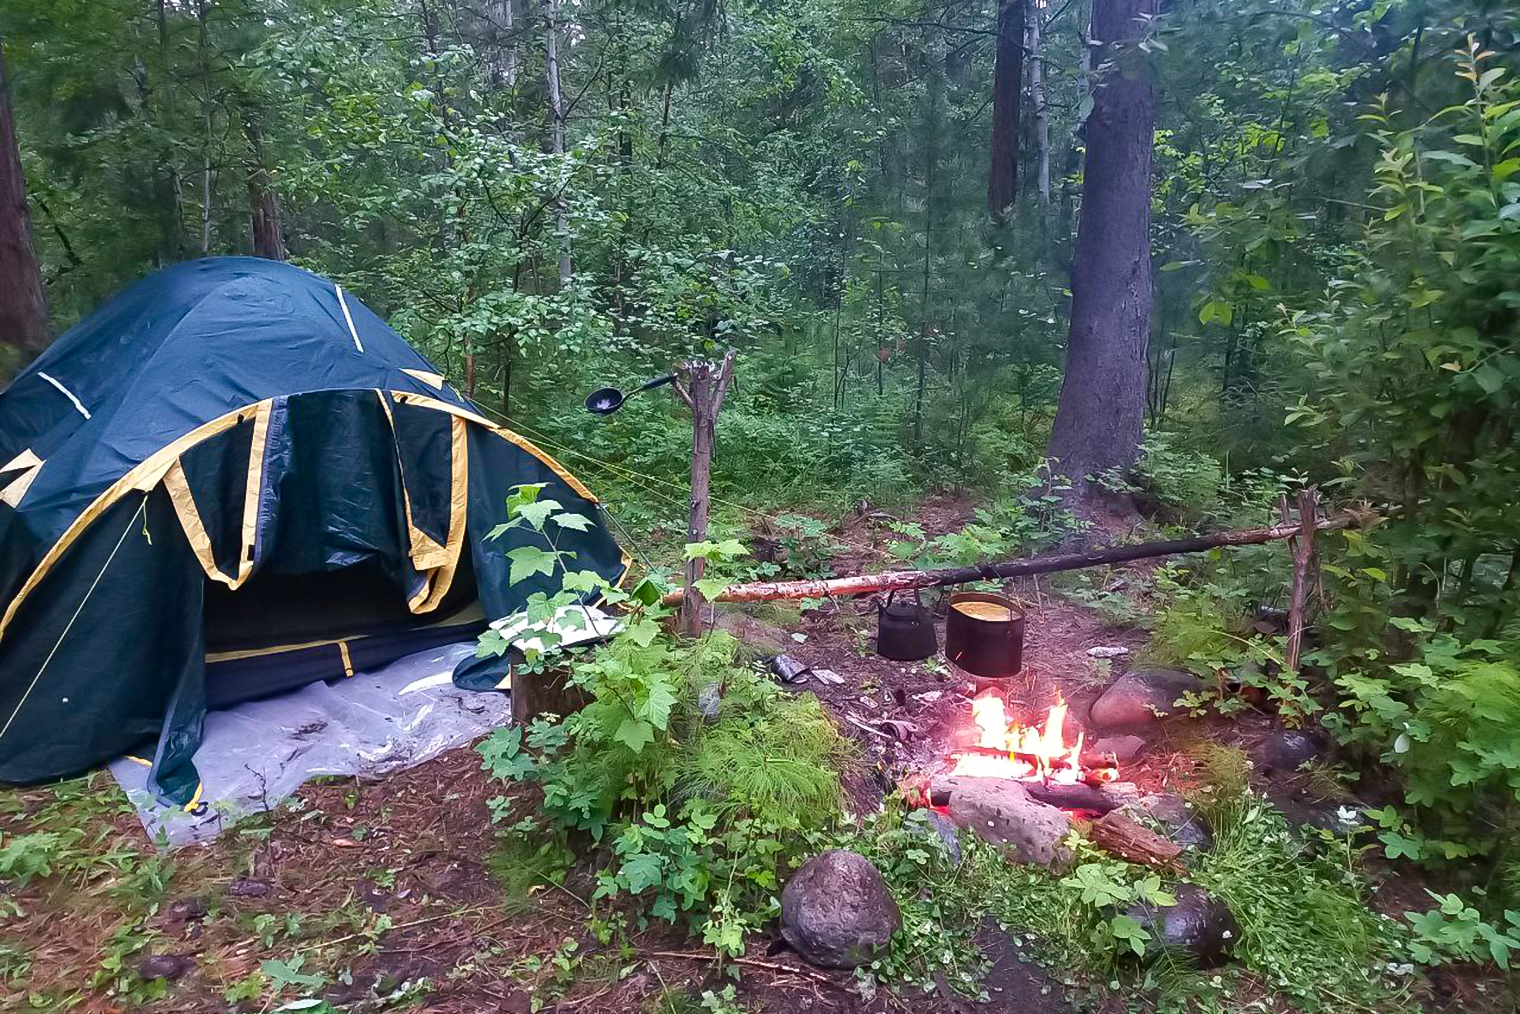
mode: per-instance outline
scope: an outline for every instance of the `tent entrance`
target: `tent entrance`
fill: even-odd
[[[224,522],[221,541],[233,552],[240,541],[254,565],[236,588],[217,580],[206,580],[203,613],[207,660],[206,681],[208,705],[218,707],[383,665],[407,653],[470,637],[481,623],[471,553],[460,552],[435,608],[418,606],[430,578],[418,569],[413,544],[420,538],[441,543],[448,538],[454,477],[450,415],[421,408],[391,413],[376,391],[321,392],[277,400],[263,445],[232,442],[205,451],[221,468],[191,468],[191,489],[218,491],[215,500],[244,505],[237,536]],[[219,491],[229,473],[235,473],[230,494]],[[235,483],[247,476],[246,492]]]
[[[474,577],[466,555],[446,597],[435,611],[419,616],[409,612],[403,595],[374,558],[334,570],[303,574],[260,573],[235,592],[215,582],[207,581],[204,618],[207,642],[206,690],[208,708],[218,708],[295,689],[314,682],[340,679],[384,666],[406,655],[446,644],[472,639],[487,627],[487,618],[477,598]]]

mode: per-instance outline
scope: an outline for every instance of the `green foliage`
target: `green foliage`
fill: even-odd
[[[1483,822],[1475,814],[1485,802],[1496,801],[1511,809],[1520,803],[1520,757],[1515,753],[1513,732],[1520,720],[1520,674],[1503,644],[1484,639],[1465,642],[1427,622],[1397,617],[1392,624],[1410,636],[1408,662],[1375,650],[1353,659],[1322,651],[1342,698],[1341,709],[1325,720],[1344,740],[1376,750],[1383,761],[1401,770],[1406,780],[1406,800],[1429,814],[1429,822],[1452,837],[1478,836]],[[1408,844],[1401,849],[1415,858],[1450,852],[1451,842],[1427,851]]]
[[[1494,924],[1483,920],[1479,912],[1454,894],[1442,895],[1427,891],[1439,906],[1423,913],[1405,912],[1413,928],[1409,948],[1414,959],[1423,964],[1432,965],[1448,962],[1491,962],[1508,971],[1510,955],[1520,948],[1520,911],[1504,910],[1502,924]]]
[[[1281,815],[1247,790],[1237,789],[1240,762],[1221,754],[1213,767],[1226,780],[1198,800],[1213,830],[1214,847],[1198,856],[1190,878],[1226,903],[1241,927],[1234,951],[1238,959],[1306,1011],[1341,1010],[1350,1002],[1370,1004],[1390,994],[1381,969],[1399,939],[1394,924],[1367,908],[1368,886],[1354,867],[1355,851],[1323,849],[1294,835]]]
[[[554,843],[579,832],[611,843],[612,858],[598,872],[594,899],[633,897],[648,915],[671,922],[685,915],[707,943],[727,954],[743,953],[743,936],[773,914],[779,866],[800,847],[806,833],[826,826],[838,815],[841,797],[838,770],[849,757],[845,742],[813,696],[791,696],[770,679],[734,664],[738,643],[725,632],[682,643],[660,632],[661,606],[618,595],[628,612],[615,638],[592,657],[561,653],[551,644],[538,666],[569,664],[568,681],[589,699],[572,715],[539,717],[527,728],[500,728],[476,747],[485,769],[498,779],[535,784],[542,792],[541,819],[527,818],[507,828],[507,844],[494,864],[518,894],[529,876],[563,877],[563,846],[544,843],[545,824]],[[568,571],[548,535],[565,517],[560,505],[537,499],[542,487],[522,486],[512,491],[506,527],[522,524],[546,537],[550,562],[563,575],[565,589],[530,604],[524,616],[546,616],[575,601],[583,583],[609,591],[594,575]],[[687,545],[685,557],[722,564],[746,552],[734,539]],[[493,801],[494,819],[504,820],[510,804]]]
[[[1253,597],[1251,588],[1260,578],[1242,584],[1228,571],[1205,564],[1189,572],[1175,565],[1157,569],[1155,583],[1159,599],[1147,653],[1151,658],[1166,664],[1183,665],[1207,681],[1207,689],[1186,695],[1183,703],[1197,712],[1210,708],[1227,715],[1252,706],[1247,690],[1257,692],[1290,724],[1300,723],[1322,709],[1303,673],[1287,672],[1283,657],[1285,637],[1260,635],[1248,622]]]

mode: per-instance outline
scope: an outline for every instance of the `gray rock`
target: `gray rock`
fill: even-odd
[[[1112,762],[1123,764],[1132,760],[1146,747],[1147,741],[1142,737],[1130,735],[1101,738],[1087,745],[1082,753],[1082,763],[1094,766]]]
[[[936,788],[944,784],[950,791],[948,815],[956,824],[974,832],[989,842],[1011,852],[1018,860],[1050,867],[1064,865],[1070,856],[1061,843],[1070,830],[1070,820],[1065,811],[1032,798],[1017,780],[996,778],[957,778],[935,780]]]
[[[933,842],[949,860],[953,866],[960,866],[963,856],[955,824],[950,819],[931,809],[913,810],[904,821],[903,826],[909,833]]]
[[[770,671],[785,683],[793,684],[806,682],[812,669],[788,654],[779,654],[770,661]]]
[[[1176,906],[1158,907],[1143,903],[1129,908],[1126,914],[1139,921],[1151,934],[1152,938],[1147,947],[1147,957],[1155,957],[1165,953],[1189,957],[1205,968],[1219,965],[1230,952],[1239,934],[1239,926],[1227,905],[1196,885],[1182,884],[1173,892],[1177,900]]]
[[[1203,682],[1192,674],[1181,670],[1141,669],[1129,672],[1119,678],[1091,705],[1088,724],[1100,730],[1149,725],[1178,712],[1175,702],[1186,693],[1204,688]]]
[[[1186,849],[1205,852],[1213,846],[1212,832],[1208,826],[1182,797],[1173,793],[1160,793],[1146,796],[1139,801],[1138,808],[1161,825],[1161,832],[1172,841]]]
[[[194,962],[191,958],[180,955],[165,954],[147,956],[138,963],[137,970],[139,977],[145,980],[163,979],[176,980],[194,968]]]
[[[1086,653],[1089,657],[1097,659],[1112,659],[1127,656],[1130,652],[1129,648],[1122,646],[1095,646],[1088,649]]]
[[[226,893],[230,896],[239,898],[258,897],[266,897],[271,892],[271,884],[266,880],[251,878],[238,878],[228,885]]]
[[[208,913],[208,905],[205,899],[199,896],[176,900],[170,904],[168,911],[170,921],[185,922],[192,922],[205,918]]]
[[[703,686],[698,695],[697,702],[697,710],[704,720],[710,723],[714,723],[718,721],[721,709],[722,691],[721,683],[713,682]]]
[[[1259,768],[1280,773],[1292,773],[1308,761],[1318,759],[1324,752],[1323,743],[1313,735],[1299,730],[1279,729],[1273,731],[1260,741],[1252,752],[1253,758]]]
[[[839,849],[823,852],[804,863],[791,877],[781,895],[780,927],[783,938],[807,961],[820,967],[847,969],[866,964],[884,954],[901,922],[900,910],[875,866],[858,853]]]

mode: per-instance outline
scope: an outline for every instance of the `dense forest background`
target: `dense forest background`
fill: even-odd
[[[722,482],[783,500],[803,489],[888,501],[931,482],[995,485],[1041,461],[1062,376],[1074,241],[1093,88],[1115,57],[1093,44],[1091,2],[580,2],[418,0],[392,3],[96,0],[38,3],[14,0],[3,21],[10,90],[49,306],[59,329],[152,267],[208,253],[288,257],[355,290],[482,403],[646,476],[679,469],[685,439],[656,418],[674,409],[664,398],[603,427],[576,413],[578,392],[655,373],[697,350],[733,344],[745,355],[737,401],[723,421]],[[1485,47],[1484,73],[1513,48],[1515,18],[1504,3],[1387,2],[1240,4],[1167,2],[1133,44],[1155,81],[1155,150],[1150,199],[1154,300],[1145,371],[1146,421],[1152,451],[1199,455],[1207,479],[1260,466],[1330,469],[1348,446],[1314,444],[1286,410],[1324,392],[1324,348],[1304,341],[1305,316],[1347,315],[1346,286],[1374,285],[1379,300],[1453,268],[1413,241],[1431,264],[1372,264],[1436,216],[1393,220],[1397,199],[1377,173],[1403,172],[1415,188],[1457,162],[1392,167],[1389,146],[1426,144],[1419,132],[1466,132],[1446,107],[1474,99],[1455,52]],[[1391,384],[1442,364],[1387,361]],[[998,87],[1016,100],[995,151]],[[1452,155],[1492,166],[1508,156],[1499,146],[1481,156],[1455,143]],[[1474,375],[1475,396],[1503,382],[1491,372]],[[1492,103],[1509,83],[1487,79]]]
[[[890,522],[902,560],[962,564],[1034,552],[1082,534],[1111,542],[1275,520],[1279,497],[1313,484],[1331,509],[1377,520],[1319,538],[1323,577],[1311,596],[1316,625],[1301,666],[1287,663],[1263,609],[1283,597],[1287,554],[1258,547],[1129,575],[1082,571],[1057,590],[1123,625],[1149,626],[1152,656],[1208,679],[1198,710],[1269,709],[1285,724],[1333,734],[1349,762],[1330,781],[1395,787],[1396,804],[1361,812],[1385,859],[1461,864],[1458,875],[1505,939],[1458,900],[1442,907],[1468,934],[1441,954],[1469,963],[1520,950],[1520,591],[1520,10],[1507,0],[58,0],[6,0],[0,18],[0,369],[6,374],[110,295],[156,267],[208,254],[284,258],[342,283],[435,361],[459,389],[561,458],[599,492],[635,550],[672,563],[686,529],[691,417],[663,390],[603,419],[581,408],[587,392],[664,375],[682,361],[737,350],[738,368],[715,433],[713,537],[698,544],[724,579],[828,574],[844,517]],[[956,532],[919,523],[946,489],[967,507]],[[721,550],[730,535],[774,550],[762,561]],[[1295,965],[1324,950],[1313,941],[1286,950]]]

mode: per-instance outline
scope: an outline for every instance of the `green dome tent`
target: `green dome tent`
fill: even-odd
[[[165,799],[194,806],[199,786],[192,765],[205,709],[382,664],[404,654],[471,636],[490,618],[511,614],[535,591],[556,591],[544,575],[509,587],[507,553],[532,534],[483,537],[505,519],[505,494],[513,484],[541,482],[565,506],[597,518],[593,494],[535,445],[487,420],[405,341],[342,287],[287,264],[252,258],[213,258],[165,268],[121,293],[59,339],[0,395],[0,781],[29,782],[66,776],[133,750],[152,762],[152,783]],[[617,580],[627,561],[599,523],[583,533],[567,530],[558,548],[576,552],[576,565]],[[495,679],[461,667],[455,681],[478,690]]]

